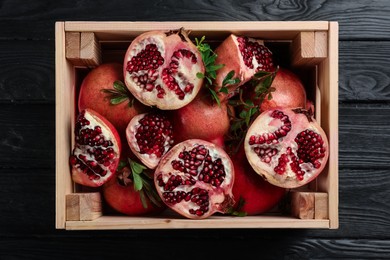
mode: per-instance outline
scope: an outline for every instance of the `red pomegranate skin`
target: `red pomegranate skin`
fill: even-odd
[[[266,213],[278,205],[286,193],[286,189],[270,184],[254,171],[247,160],[243,147],[231,157],[234,165],[235,175],[235,179],[233,187],[233,195],[236,200],[234,207],[237,208],[240,198],[244,200],[244,204],[238,211],[244,212],[248,215],[257,215]]]
[[[294,108],[299,107],[306,108],[306,91],[304,86],[300,78],[294,73],[290,70],[285,68],[280,67],[272,83],[271,87],[275,88],[275,90],[272,94],[272,99],[269,99],[266,97],[260,106],[260,110],[263,111],[279,107],[290,108]]]
[[[173,122],[174,138],[176,143],[190,139],[200,139],[208,141],[220,146],[224,146],[224,137],[228,132],[230,125],[230,118],[228,112],[228,106],[227,101],[221,102],[221,106],[212,100],[210,95],[206,90],[202,90],[192,102],[182,108],[175,110],[170,114],[171,120]]]
[[[166,207],[164,206],[158,207],[152,204],[150,200],[146,198],[147,204],[146,209],[142,204],[140,194],[139,192],[135,190],[133,184],[123,185],[118,181],[118,175],[117,175],[111,179],[103,185],[102,193],[105,201],[111,210],[127,215],[133,216],[150,215],[159,213],[163,211]]]
[[[125,130],[130,120],[136,115],[142,112],[146,112],[149,108],[145,106],[136,100],[135,99],[132,106],[129,106],[129,102],[127,100],[121,103],[115,105],[111,104],[107,94],[102,91],[104,89],[114,89],[114,82],[118,80],[123,81],[123,71],[122,64],[116,63],[104,63],[93,69],[89,72],[83,80],[80,88],[78,100],[78,107],[80,111],[86,108],[91,108],[103,116],[114,125],[123,140],[125,140]]]

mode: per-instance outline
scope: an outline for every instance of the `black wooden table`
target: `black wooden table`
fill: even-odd
[[[292,259],[313,259],[358,258],[390,259],[390,253],[390,151],[388,139],[390,132],[390,0],[359,0],[355,1],[323,0],[277,0],[215,1],[209,0],[177,1],[95,1],[89,0],[69,1],[60,0],[54,1],[42,0],[38,1],[0,1],[0,233],[0,259],[54,259],[58,257],[69,259],[101,258],[105,255],[116,257],[163,257],[177,258],[191,254],[202,260],[204,248],[208,248],[211,256],[236,255],[241,258],[248,256],[259,258]],[[54,22],[63,20],[148,21],[213,20],[250,21],[303,20],[317,20],[338,21],[340,26],[339,95],[339,143],[340,227],[336,230],[268,230],[257,229],[213,230],[135,230],[113,231],[67,231],[55,229],[55,95]]]

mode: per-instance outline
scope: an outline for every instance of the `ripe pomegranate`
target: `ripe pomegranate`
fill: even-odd
[[[123,69],[122,64],[116,63],[105,63],[96,67],[89,72],[83,80],[79,91],[78,104],[79,111],[89,108],[94,110],[103,116],[114,125],[122,139],[124,136],[125,130],[130,120],[136,115],[145,112],[149,109],[139,102],[129,93],[127,99],[123,97],[124,101],[118,104],[111,104],[109,95],[103,91],[105,89],[114,91],[114,81],[123,81]]]
[[[141,191],[137,191],[134,186],[134,182],[131,177],[132,174],[130,168],[125,167],[121,170],[112,178],[102,186],[102,191],[103,197],[108,206],[112,209],[123,214],[134,216],[141,215],[154,214],[162,212],[166,208],[163,203],[156,204],[154,200],[147,196],[141,197]],[[153,183],[150,187],[154,187]]]
[[[236,94],[239,87],[244,84],[252,78],[257,71],[265,71],[270,72],[275,70],[276,68],[273,60],[271,51],[265,46],[262,40],[231,34],[214,50],[217,55],[215,63],[218,64],[222,64],[226,65],[216,72],[216,78],[214,83],[216,91],[219,91],[223,85],[223,81],[229,72],[233,70],[235,72],[234,76],[239,78],[240,82],[236,84],[228,85],[228,93],[226,94],[219,92],[221,96],[221,100],[227,99]]]
[[[139,114],[130,121],[126,130],[126,139],[131,150],[148,168],[153,169],[157,166],[162,156],[170,149],[174,142],[173,135],[173,129],[172,124],[166,116],[159,112],[151,112],[149,113]]]
[[[164,155],[155,171],[154,177],[155,185],[160,196],[166,205],[178,213],[185,217],[193,219],[203,219],[208,217],[217,212],[225,213],[230,209],[234,202],[232,194],[232,187],[234,183],[234,170],[232,162],[230,158],[222,148],[204,140],[196,139],[189,139],[176,145]]]
[[[323,130],[307,110],[300,108],[295,109],[287,108],[278,108],[265,111],[258,116],[249,128],[244,140],[245,144],[245,152],[249,162],[255,171],[262,176],[268,181],[274,185],[286,188],[294,188],[302,186],[316,178],[323,170],[327,162],[329,154],[329,146],[327,136]]]
[[[80,112],[77,118],[74,131],[75,137],[75,142],[72,155],[70,157],[71,172],[73,181],[86,186],[95,187],[100,186],[109,180],[114,174],[118,166],[121,152],[121,143],[119,135],[114,126],[105,118],[92,109],[85,109]]]
[[[231,157],[234,165],[235,177],[233,188],[233,195],[236,201],[234,207],[237,211],[244,212],[248,215],[257,215],[265,213],[277,206],[284,196],[286,192],[286,189],[273,185],[266,181],[253,170],[246,157],[244,147],[245,146],[241,145],[239,151]],[[245,203],[240,207],[241,200]]]
[[[194,99],[202,85],[203,79],[196,77],[197,73],[204,73],[205,70],[201,55],[197,48],[188,37],[187,32],[182,28],[177,32],[151,31],[143,33],[134,39],[125,54],[123,70],[125,82],[128,88],[139,101],[150,106],[155,106],[160,109],[167,110],[177,109],[186,105]]]
[[[289,69],[279,67],[279,68],[273,81],[272,82],[271,87],[276,89],[271,93],[272,97],[270,100],[267,95],[260,105],[260,110],[263,111],[277,107],[294,108],[300,107],[305,108],[306,106],[306,91],[304,86],[302,82],[298,76]],[[256,105],[256,101],[254,98],[254,102]]]
[[[182,108],[172,111],[170,115],[172,119],[175,136],[175,141],[180,142],[189,139],[200,139],[208,141],[220,146],[224,147],[224,135],[228,132],[230,125],[230,120],[228,112],[229,106],[227,101],[222,101],[219,106],[211,97],[207,90],[202,90],[192,102]]]

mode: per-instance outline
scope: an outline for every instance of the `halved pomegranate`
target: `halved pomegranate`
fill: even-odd
[[[73,181],[86,186],[95,187],[100,186],[109,180],[115,173],[118,166],[121,152],[121,143],[119,135],[114,126],[105,118],[92,109],[85,109],[80,112],[77,118],[74,131],[75,135],[75,142],[72,155],[70,157],[71,172]]]
[[[124,60],[124,71],[125,83],[128,88],[139,101],[150,106],[155,106],[160,109],[166,110],[177,109],[186,105],[194,99],[202,85],[203,79],[196,77],[197,73],[204,73],[204,66],[201,55],[197,48],[188,37],[187,32],[182,28],[176,32],[152,31],[143,33],[134,39],[126,52]]]
[[[204,140],[196,139],[189,139],[176,145],[164,155],[155,171],[154,177],[155,185],[160,196],[166,205],[178,213],[185,217],[193,219],[203,219],[208,217],[217,212],[224,213],[228,212],[234,203],[234,199],[232,193],[232,188],[234,181],[234,168],[231,159],[222,148]]]
[[[329,154],[329,146],[327,137],[324,131],[307,110],[300,108],[293,109],[289,108],[279,108],[265,111],[258,116],[249,128],[245,138],[245,152],[249,162],[255,171],[271,183],[278,186],[286,188],[294,188],[302,186],[316,178],[323,170],[327,162]]]
[[[130,121],[126,130],[126,136],[128,144],[132,151],[149,169],[155,169],[162,156],[170,149],[174,142],[172,124],[168,118],[160,112],[156,111],[137,115]]]
[[[238,77],[240,81],[238,84],[227,85],[228,93],[224,95],[220,92],[221,95],[220,100],[228,99],[237,93],[238,87],[246,83],[253,77],[256,72],[260,71],[273,72],[276,68],[272,56],[272,52],[265,46],[263,40],[262,40],[231,34],[214,50],[217,55],[215,63],[218,64],[224,64],[225,66],[218,70],[214,84],[215,86],[215,90],[218,91],[222,88],[224,79],[230,71],[234,71],[234,78]]]

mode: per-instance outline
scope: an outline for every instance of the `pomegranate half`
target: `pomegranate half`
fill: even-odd
[[[123,71],[126,85],[133,95],[141,102],[146,105],[155,106],[160,109],[167,110],[177,109],[186,105],[194,99],[202,85],[203,79],[197,77],[197,73],[204,73],[205,70],[201,55],[197,48],[188,37],[187,33],[182,27],[178,32],[150,31],[144,33],[136,37],[129,46],[124,59]]]
[[[191,219],[203,219],[208,217],[217,212],[226,213],[230,210],[234,203],[234,199],[232,193],[232,187],[234,183],[234,166],[229,156],[222,148],[211,143],[200,139],[190,139],[177,144],[161,158],[161,160],[154,173],[154,179],[156,188],[161,198],[166,205],[181,215]]]
[[[244,140],[246,156],[253,169],[271,183],[277,186],[288,188],[296,188],[304,185],[316,178],[323,170],[327,162],[329,154],[329,146],[327,137],[324,131],[307,110],[300,108],[293,109],[289,108],[278,108],[269,110],[263,112],[257,117],[248,130]]]
[[[119,135],[114,126],[105,118],[92,109],[85,109],[80,112],[77,118],[74,131],[75,137],[75,142],[72,154],[69,159],[71,167],[71,172],[73,181],[86,186],[95,187],[101,186],[111,178],[115,173],[118,166],[121,153],[121,143]]]
[[[144,165],[151,169],[156,168],[161,158],[171,147],[174,143],[173,130],[172,124],[166,116],[160,112],[150,112],[148,113],[140,114],[134,117],[129,123],[126,129],[126,138],[129,146],[134,155],[138,157]]]

